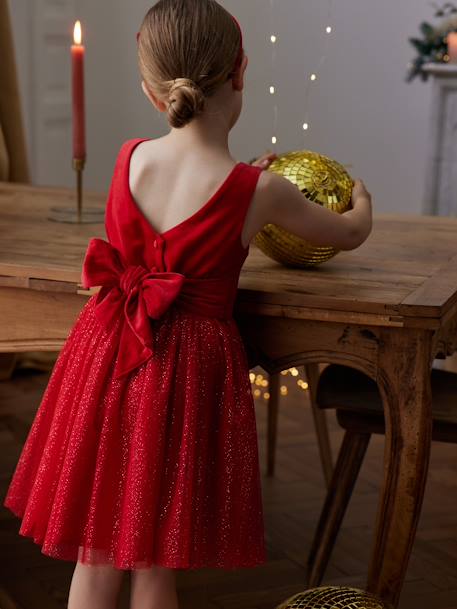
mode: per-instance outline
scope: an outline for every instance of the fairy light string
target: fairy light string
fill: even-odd
[[[251,371],[249,375],[254,398],[262,398],[265,402],[270,399],[269,385],[270,385],[268,378],[261,373],[256,373]],[[309,387],[307,380],[296,367],[292,367],[284,370],[280,373],[282,377],[290,375],[295,379],[298,388],[304,391],[308,391]],[[289,394],[289,387],[285,384],[281,383],[279,388],[280,396],[286,396]]]
[[[311,129],[310,114],[310,103],[312,94],[316,87],[319,80],[319,75],[326,61],[328,54],[330,39],[334,31],[333,18],[334,4],[334,0],[328,0],[328,7],[323,31],[324,37],[324,49],[314,69],[310,72],[305,74],[305,87],[304,104],[305,112],[302,125],[306,141],[306,134]],[[271,77],[268,89],[270,95],[273,99],[273,124],[271,142],[275,148],[278,141],[278,107],[277,98],[278,88],[276,82],[276,67],[277,47],[279,38],[275,26],[275,0],[269,0],[270,10],[270,34],[268,38],[271,49]]]
[[[324,31],[325,40],[323,53],[317,63],[316,68],[309,73],[305,74],[306,80],[304,104],[305,112],[302,128],[304,132],[304,138],[306,143],[306,135],[311,126],[310,117],[310,102],[312,93],[315,89],[317,83],[319,79],[320,72],[324,65],[327,58],[330,40],[332,34],[334,30],[333,23],[333,18],[334,0],[328,0],[328,6]]]
[[[276,96],[277,88],[275,83],[276,67],[276,52],[278,37],[274,29],[274,0],[270,0],[270,33],[269,39],[272,51],[271,54],[271,83],[269,89],[270,95],[272,95],[274,100],[273,109],[273,132],[271,141],[274,146],[277,144],[278,113],[277,94]]]

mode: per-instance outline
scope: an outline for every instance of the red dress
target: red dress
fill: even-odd
[[[255,413],[247,357],[232,311],[241,267],[250,249],[242,246],[240,235],[261,169],[241,162],[236,165],[214,195],[192,216],[161,234],[155,230],[132,198],[128,178],[130,158],[135,146],[146,139],[126,141],[119,153],[106,206],[105,225],[108,241],[92,238],[86,252],[82,273],[83,287],[102,286],[85,304],[59,353],[3,503],[22,520],[19,534],[31,537],[45,555],[66,560],[108,564],[121,569],[145,568],[154,564],[181,569],[208,567],[231,568],[252,567],[266,562],[262,501]]]

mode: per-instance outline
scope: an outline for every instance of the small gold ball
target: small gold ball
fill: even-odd
[[[372,594],[356,588],[327,586],[307,590],[294,595],[279,605],[274,609],[376,609],[392,609],[391,605],[382,601]]]

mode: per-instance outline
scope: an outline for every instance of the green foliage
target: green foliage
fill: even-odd
[[[440,26],[434,27],[431,23],[423,22],[418,26],[423,38],[413,37],[408,40],[418,54],[412,61],[409,66],[409,70],[406,78],[407,82],[411,82],[415,77],[420,76],[423,81],[427,80],[428,74],[423,71],[424,64],[431,62],[444,63],[448,52],[447,35],[453,31],[457,31],[457,26],[450,25],[446,27],[445,23]],[[445,21],[453,17],[457,16],[457,6],[448,2],[441,6],[432,3],[435,9],[435,17]]]
[[[431,24],[427,22],[423,22],[420,26],[420,30],[424,36],[426,40],[430,41],[433,40],[435,34],[435,30]]]

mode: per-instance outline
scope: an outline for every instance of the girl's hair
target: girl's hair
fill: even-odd
[[[233,75],[235,63],[240,54],[240,48],[242,43],[241,32],[232,15],[214,0],[160,0],[147,13],[142,23],[138,36],[138,56],[141,75],[148,87],[162,100],[168,103],[168,121],[172,127],[181,128],[205,110],[205,99],[210,96]]]

